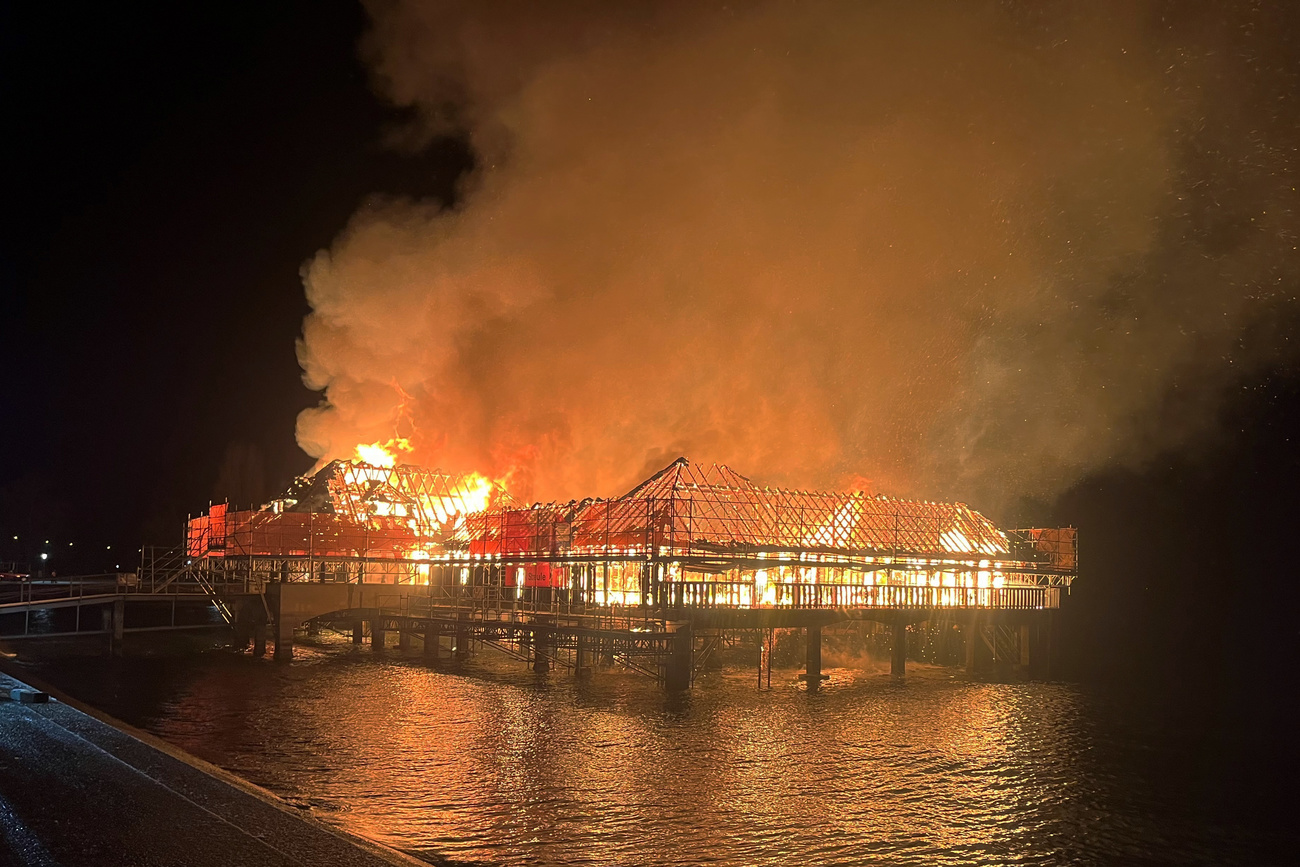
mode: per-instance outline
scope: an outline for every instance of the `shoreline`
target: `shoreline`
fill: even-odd
[[[147,865],[336,864],[363,867],[422,867],[430,863],[316,819],[252,783],[84,703],[0,659],[0,842],[23,864],[102,865],[120,863]],[[10,689],[33,688],[51,696],[48,704],[27,704],[9,700]]]

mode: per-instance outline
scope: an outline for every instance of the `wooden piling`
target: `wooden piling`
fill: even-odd
[[[822,661],[821,657],[822,643],[822,626],[809,626],[806,630],[806,655],[805,678],[808,692],[815,692],[819,690],[822,677]]]
[[[550,628],[544,625],[538,625],[534,627],[533,640],[534,647],[533,670],[538,673],[547,673],[550,669],[550,650],[553,643]]]
[[[690,689],[693,672],[693,632],[690,620],[677,623],[672,639],[664,673],[664,685],[669,692],[681,692]]]
[[[908,634],[907,629],[907,622],[905,616],[899,611],[892,624],[891,673],[893,680],[900,682],[905,679]]]
[[[121,657],[123,654],[125,611],[125,600],[119,596],[114,600],[112,608],[112,655]]]

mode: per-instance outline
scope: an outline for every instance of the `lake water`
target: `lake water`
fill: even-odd
[[[329,822],[436,863],[513,865],[780,864],[1284,864],[1288,832],[1261,818],[1253,802],[1268,768],[1239,773],[1213,733],[1198,734],[1182,709],[1058,683],[978,684],[947,668],[912,667],[906,685],[895,685],[873,665],[833,670],[826,690],[810,696],[798,686],[793,669],[774,672],[771,691],[755,689],[754,672],[737,667],[706,673],[687,696],[669,696],[639,674],[603,673],[584,683],[563,674],[538,676],[488,649],[464,665],[425,662],[418,654],[354,648],[342,638],[296,647],[292,665],[216,651],[188,656],[46,660],[31,670],[71,694],[249,780]]]

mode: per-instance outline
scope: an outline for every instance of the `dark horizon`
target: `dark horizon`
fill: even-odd
[[[260,504],[313,464],[294,440],[295,417],[321,397],[306,387],[293,348],[309,312],[299,270],[373,197],[411,197],[452,206],[476,159],[467,136],[451,134],[416,152],[385,146],[386,136],[411,117],[376,98],[356,47],[367,22],[361,7],[343,2],[193,9],[166,6],[130,13],[98,6],[10,8],[3,14],[6,103],[19,154],[10,163],[11,190],[4,244],[4,468],[0,473],[0,560],[33,561],[43,549],[61,574],[133,568],[137,545],[179,543],[183,519],[214,501]],[[1137,463],[1115,463],[1091,472],[1053,501],[1026,500],[1011,510],[1027,523],[1079,526],[1082,572],[1064,612],[1073,674],[1122,679],[1135,669],[1155,680],[1187,678],[1186,655],[1196,651],[1196,681],[1233,697],[1282,674],[1293,683],[1298,629],[1278,611],[1291,576],[1284,552],[1300,502],[1300,373],[1293,351],[1227,382],[1207,432]],[[1269,77],[1252,92],[1281,92],[1295,142],[1295,33],[1277,33],[1238,70]],[[1282,282],[1271,337],[1294,346],[1296,285]],[[1203,219],[1230,245],[1246,216],[1203,203]],[[1259,726],[1280,730],[1289,718],[1278,706],[1250,701]],[[1295,238],[1277,237],[1273,251],[1284,282]],[[762,481],[763,466],[736,467]],[[1294,184],[1295,162],[1276,183]]]

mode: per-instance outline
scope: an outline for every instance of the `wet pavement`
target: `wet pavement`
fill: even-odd
[[[151,743],[53,698],[46,705],[9,701],[10,689],[26,685],[0,673],[0,865],[182,865],[234,867],[241,865],[337,865],[355,867],[420,863],[400,853],[348,836],[317,822],[262,791],[162,744]]]

